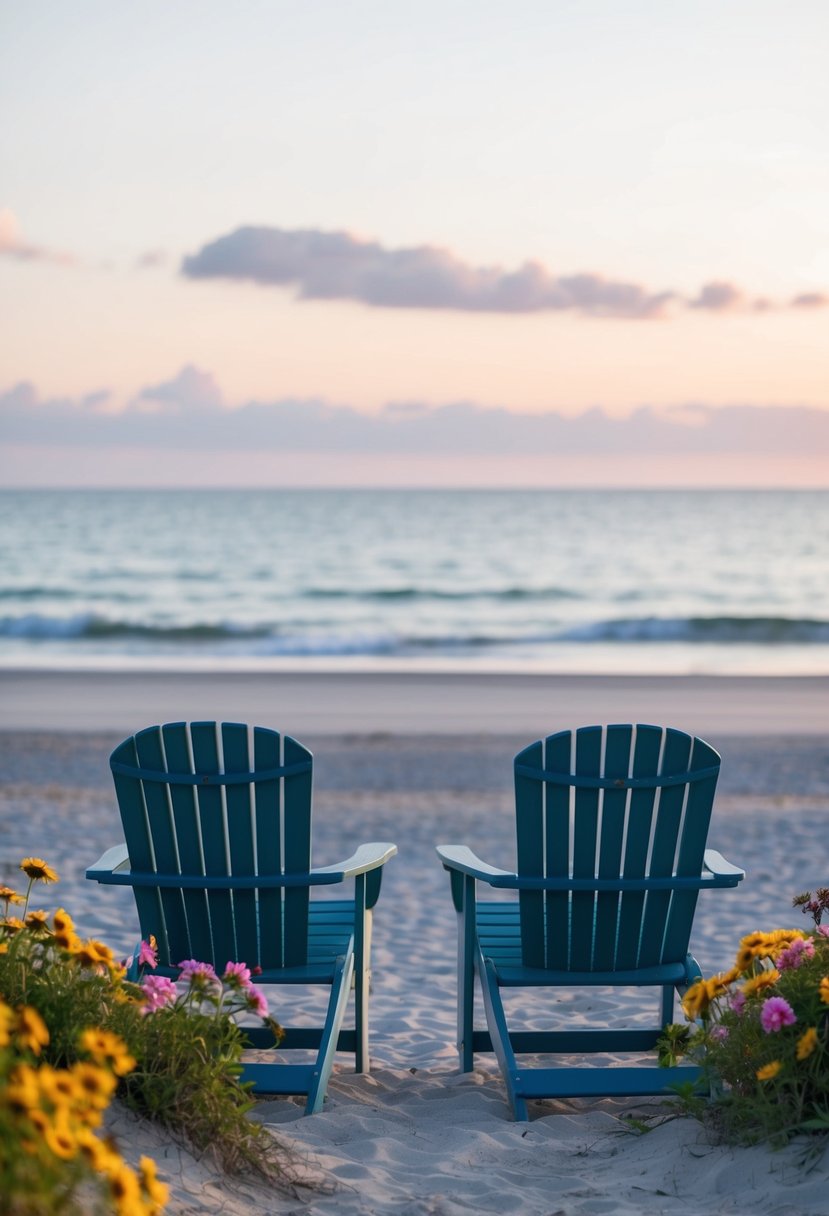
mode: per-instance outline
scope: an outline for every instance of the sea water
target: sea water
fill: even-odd
[[[256,669],[295,667],[592,672],[812,674],[829,672],[829,491],[377,491],[371,490],[131,491],[7,491],[0,494],[0,665],[9,666]]]

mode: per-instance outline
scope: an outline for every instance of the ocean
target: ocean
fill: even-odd
[[[37,491],[0,492],[0,663],[3,667],[220,669],[315,668],[703,674],[829,674],[829,491],[388,491],[361,490]]]

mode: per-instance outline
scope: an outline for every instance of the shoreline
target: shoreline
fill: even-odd
[[[290,734],[362,735],[389,734],[517,735],[529,738],[580,725],[626,721],[660,723],[702,735],[824,735],[829,733],[829,676],[604,675],[331,671],[224,672],[43,669],[0,669],[0,731],[111,731],[126,734],[157,722],[213,718],[271,725]]]

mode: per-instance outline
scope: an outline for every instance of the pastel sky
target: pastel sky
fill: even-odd
[[[695,4],[601,0],[336,0],[235,0],[145,0],[141,5],[98,0],[0,0],[0,475],[6,484],[829,484],[829,7],[824,0],[700,0]]]

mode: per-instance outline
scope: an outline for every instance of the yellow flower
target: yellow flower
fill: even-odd
[[[728,972],[713,976],[705,981],[706,990],[709,1000],[712,1000],[726,992],[729,985],[736,976],[732,968],[732,972]]]
[[[160,1212],[167,1202],[169,1195],[169,1186],[157,1179],[157,1168],[154,1160],[145,1156],[141,1156],[139,1163],[141,1187],[152,1205],[150,1209],[152,1213]]]
[[[17,1012],[17,1035],[22,1044],[35,1055],[39,1055],[43,1046],[48,1045],[50,1038],[48,1029],[38,1011],[29,1006],[23,1006]]]
[[[79,1153],[94,1171],[101,1173],[108,1173],[120,1162],[120,1158],[101,1140],[89,1128],[80,1128],[76,1134],[76,1139]]]
[[[98,1065],[108,1064],[117,1076],[123,1076],[136,1067],[136,1059],[130,1055],[124,1042],[119,1036],[105,1030],[91,1029],[83,1032],[81,1036],[81,1045],[93,1058]]]
[[[756,1075],[757,1080],[762,1081],[773,1079],[780,1071],[782,1067],[781,1061],[775,1060],[757,1070]]]
[[[9,887],[5,885],[0,885],[0,900],[4,900],[10,903],[22,904],[25,903],[25,898]]]
[[[817,1047],[818,1041],[817,1031],[815,1027],[809,1027],[800,1037],[797,1042],[796,1055],[797,1060],[801,1061],[807,1059]]]
[[[109,1172],[110,1188],[118,1213],[126,1213],[141,1210],[140,1203],[140,1188],[138,1178],[134,1171],[119,1158]]]
[[[43,934],[48,932],[48,915],[45,911],[39,910],[32,910],[25,916],[25,923],[26,927],[38,934]]]
[[[63,908],[58,908],[53,915],[53,926],[56,933],[68,934],[74,931],[74,923],[71,917]]]
[[[40,1094],[36,1070],[27,1065],[20,1065],[13,1070],[9,1077],[3,1096],[4,1104],[15,1113],[29,1117],[32,1111],[37,1110],[40,1105]]]
[[[83,967],[94,968],[107,967],[113,962],[114,958],[112,950],[102,942],[91,939],[84,943],[79,943],[78,948],[72,951],[78,964]]]
[[[77,1084],[79,1092],[92,1109],[99,1110],[105,1109],[117,1085],[117,1080],[112,1074],[94,1065],[83,1063],[76,1063],[71,1070],[72,1075]]]
[[[55,944],[61,949],[66,951],[75,957],[82,948],[82,941],[74,931],[70,931],[66,933],[56,932],[54,938]]]
[[[77,1154],[77,1142],[65,1117],[57,1117],[53,1123],[47,1125],[44,1131],[44,1140],[47,1146],[54,1155],[64,1160],[69,1160]]]
[[[8,1046],[10,1039],[10,1030],[13,1023],[13,1011],[5,1003],[0,1000],[0,1048]]]
[[[53,1106],[72,1106],[79,1095],[79,1090],[71,1073],[65,1069],[56,1069],[44,1064],[39,1069],[37,1074],[41,1092]]]
[[[13,933],[21,932],[25,927],[24,923],[20,918],[12,916],[13,917],[6,917],[0,920],[0,927],[4,928]]]
[[[825,976],[820,981],[818,989],[821,1001],[829,1006],[829,976]]]
[[[690,1021],[695,1021],[701,1014],[707,1010],[710,1000],[706,981],[699,979],[686,992],[681,1002],[683,1010]]]
[[[756,995],[768,988],[774,986],[780,978],[780,973],[775,967],[761,972],[745,981],[742,990],[745,997]]]
[[[19,867],[31,880],[49,883],[58,882],[58,876],[56,871],[43,860],[36,857],[24,858]]]

